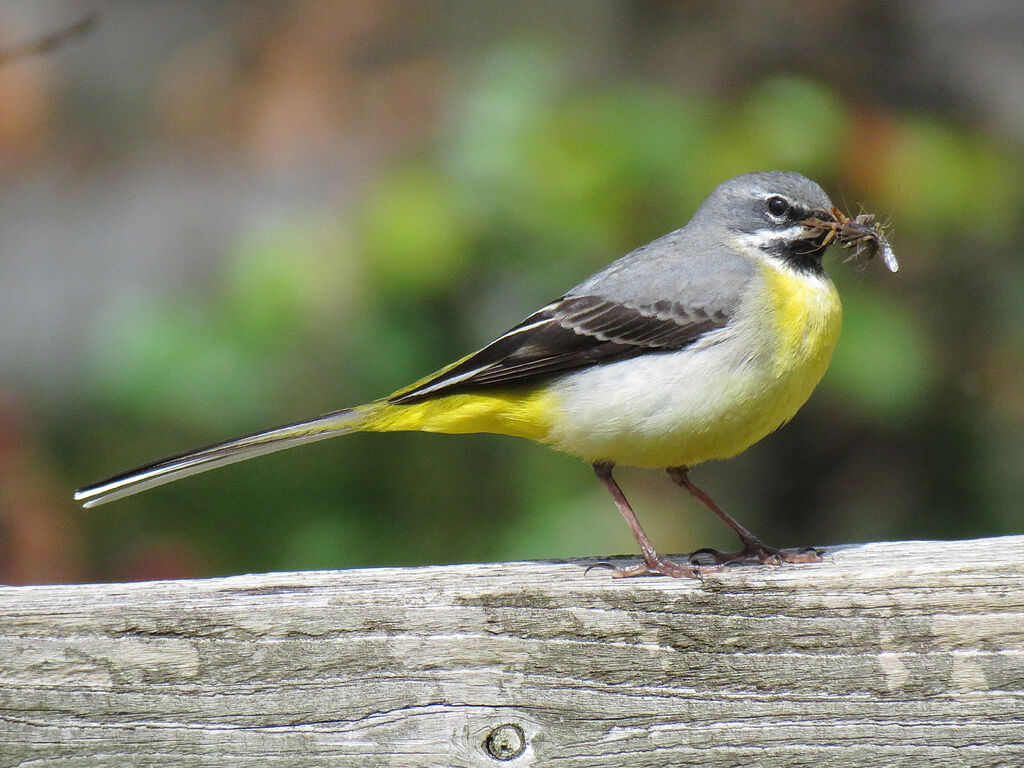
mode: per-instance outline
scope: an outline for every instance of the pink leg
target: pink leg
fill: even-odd
[[[691,565],[681,565],[665,558],[657,553],[641,526],[627,499],[612,475],[613,464],[609,463],[593,464],[595,473],[609,491],[640,547],[643,555],[643,563],[632,567],[613,570],[613,576],[619,578],[638,576],[651,573],[680,578],[694,578],[699,577],[698,569]]]
[[[732,553],[723,553],[712,550],[702,550],[714,558],[715,563],[728,563],[755,560],[769,564],[821,562],[822,558],[820,553],[812,549],[799,550],[789,549],[778,549],[767,545],[755,536],[731,516],[724,512],[710,497],[707,493],[692,483],[688,475],[688,467],[673,467],[667,469],[667,473],[675,483],[686,490],[712,511],[738,535],[743,546],[742,550]]]

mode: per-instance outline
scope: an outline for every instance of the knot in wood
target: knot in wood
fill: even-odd
[[[514,759],[522,755],[526,747],[526,740],[524,732],[521,727],[513,723],[506,723],[496,727],[490,732],[485,740],[484,745],[489,755],[496,760],[507,761]]]

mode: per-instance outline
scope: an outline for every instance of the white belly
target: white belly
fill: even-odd
[[[647,355],[615,363],[588,368],[556,382],[551,389],[559,406],[548,440],[555,448],[591,461],[611,461],[617,464],[648,467],[689,466],[714,458],[723,458],[739,452],[764,434],[749,439],[749,414],[764,410],[758,403],[770,393],[762,362],[742,349],[728,336],[715,345]]]

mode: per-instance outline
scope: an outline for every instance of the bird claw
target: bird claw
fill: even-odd
[[[599,561],[591,564],[586,567],[584,572],[584,576],[588,575],[592,569],[603,568],[615,571],[620,570],[613,564],[606,561]]]
[[[719,565],[750,563],[758,563],[777,566],[787,563],[814,563],[823,561],[823,551],[812,547],[793,549],[781,549],[769,546],[755,539],[750,541],[746,541],[743,549],[736,552],[725,553],[709,548],[700,549],[690,554],[689,561],[695,565],[701,565],[700,555],[710,555],[712,564]]]
[[[629,578],[647,575],[662,575],[674,578],[690,578],[703,579],[702,569],[690,564],[681,564],[659,556],[655,558],[649,558],[636,565],[623,568],[613,568],[612,578]],[[704,571],[718,569],[712,568],[705,568]]]

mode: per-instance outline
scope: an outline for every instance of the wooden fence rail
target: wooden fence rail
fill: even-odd
[[[957,542],[905,542],[834,548],[822,565],[732,567],[698,581],[654,577],[618,581],[580,561],[268,574],[188,581],[0,588],[0,766],[361,766],[522,766],[663,768],[667,766],[1024,766],[1024,536]]]

